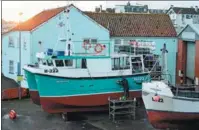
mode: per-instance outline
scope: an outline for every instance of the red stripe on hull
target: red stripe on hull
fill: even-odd
[[[159,129],[172,128],[185,128],[186,126],[190,126],[190,124],[195,125],[195,124],[195,123],[199,121],[199,113],[189,113],[173,112],[159,111],[147,110],[147,112],[148,118],[150,122],[153,126],[154,127]],[[198,127],[199,124],[196,124]]]
[[[94,111],[103,110],[107,110],[108,101],[108,97],[114,98],[118,98],[122,96],[124,94],[122,93],[113,93],[111,94],[106,94],[90,95],[80,96],[62,97],[41,97],[40,99],[42,107],[44,110],[50,113],[55,113],[68,112],[87,111]],[[130,92],[130,97],[141,97],[141,91],[136,91],[134,92]]]
[[[33,103],[37,105],[41,105],[40,102],[40,97],[38,91],[31,91],[30,89],[30,96]]]

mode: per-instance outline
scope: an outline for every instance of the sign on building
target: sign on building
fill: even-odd
[[[151,41],[139,40],[131,40],[130,39],[129,44],[135,46],[133,47],[144,48],[148,48],[152,50],[155,50],[155,42]]]

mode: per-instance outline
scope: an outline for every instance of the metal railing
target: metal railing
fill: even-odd
[[[178,97],[190,98],[199,99],[199,85],[189,84],[179,84],[174,87],[176,88],[172,88],[172,91],[175,96]],[[198,91],[197,89],[198,87]]]

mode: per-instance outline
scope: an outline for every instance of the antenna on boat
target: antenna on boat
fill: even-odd
[[[71,46],[72,42],[71,44],[72,39],[71,39],[69,34],[71,33],[71,30],[69,22],[69,15],[70,9],[69,8],[70,4],[69,6],[69,0],[67,1],[67,5],[66,8],[64,12],[66,13],[66,27],[67,31],[66,36],[66,40],[65,55],[66,55],[70,56],[72,53]]]

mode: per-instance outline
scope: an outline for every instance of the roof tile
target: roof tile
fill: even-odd
[[[176,37],[176,32],[174,27],[168,15],[164,14],[135,14],[115,13],[104,13],[86,12],[82,12],[84,13],[101,25],[106,28],[110,31],[110,36],[121,36],[126,37],[135,36],[140,37],[144,36],[149,37]],[[65,9],[65,7],[61,7],[59,8],[51,9],[43,11],[26,21],[17,26],[10,31],[29,31],[35,28],[41,24],[45,22],[59,13]]]
[[[169,16],[166,14],[137,14],[113,13],[99,13],[89,12],[85,12],[85,14],[109,30],[111,36],[124,36],[128,37],[131,36],[135,36],[140,37],[138,36],[159,37],[176,37],[176,35],[177,35],[174,27],[171,21]]]
[[[58,14],[59,13],[64,10],[65,7],[61,7],[59,8],[52,9],[46,10],[45,10],[36,15],[28,20],[13,28],[11,31],[29,31],[35,28],[41,24],[47,21],[51,18]]]

